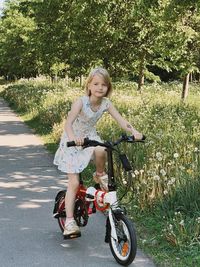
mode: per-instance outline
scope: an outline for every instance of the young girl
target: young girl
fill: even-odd
[[[81,146],[85,137],[87,137],[93,140],[102,141],[95,128],[96,123],[101,117],[103,113],[107,111],[118,123],[122,129],[131,133],[137,139],[142,139],[142,134],[135,130],[131,124],[122,117],[107,97],[111,94],[112,86],[108,72],[104,69],[99,67],[91,71],[86,82],[86,96],[81,97],[72,104],[71,110],[68,114],[58,150],[55,155],[54,164],[58,165],[58,169],[68,174],[68,186],[65,199],[66,217],[65,229],[63,235],[68,238],[72,234],[80,235],[80,230],[75,221],[73,216],[76,193],[79,185],[79,173],[83,171],[87,166],[91,159],[94,160],[96,167],[96,172],[94,175],[94,180],[100,184],[106,191],[107,187],[107,183],[108,179],[105,170],[106,155],[105,148],[101,147],[90,147],[83,150]],[[75,140],[77,147],[67,147],[66,142]]]

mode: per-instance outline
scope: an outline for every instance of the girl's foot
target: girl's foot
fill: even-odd
[[[63,234],[64,238],[73,238],[81,236],[80,228],[79,227],[74,219],[71,220],[66,222],[65,227]]]
[[[96,172],[93,174],[93,178],[95,182],[99,184],[101,189],[105,191],[108,191],[108,176],[105,172],[101,173]]]

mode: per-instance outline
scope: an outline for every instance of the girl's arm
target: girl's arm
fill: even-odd
[[[110,104],[108,110],[108,111],[112,117],[116,120],[123,130],[124,128],[124,130],[129,132],[137,139],[142,139],[143,135],[140,133],[135,129],[134,128],[128,121],[124,119],[121,115],[113,105],[110,101]]]
[[[79,99],[77,100],[72,104],[71,109],[68,114],[65,124],[64,129],[66,132],[69,139],[69,141],[77,140],[77,139],[74,134],[73,130],[72,125],[75,120],[80,112],[82,108],[82,101],[83,100]]]

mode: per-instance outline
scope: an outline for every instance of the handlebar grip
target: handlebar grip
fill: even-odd
[[[141,141],[145,141],[146,137],[145,135],[142,135],[142,138],[140,140],[136,140],[136,139],[134,135],[132,137],[132,141],[141,142]]]
[[[67,147],[69,147],[76,146],[76,145],[75,141],[68,141],[67,143]]]
[[[76,141],[68,141],[67,143],[67,147],[70,147],[77,146],[75,142]],[[88,142],[89,138],[84,138],[84,142],[82,146],[84,146],[88,145]]]
[[[147,136],[143,135],[141,140],[143,141],[147,138],[145,137]]]

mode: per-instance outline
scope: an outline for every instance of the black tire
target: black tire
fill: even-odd
[[[121,213],[113,214],[113,217],[118,238],[118,241],[116,240],[111,236],[110,237],[109,243],[111,251],[114,257],[118,263],[124,266],[127,266],[131,264],[135,258],[137,249],[137,243],[136,234],[133,223],[122,213],[120,212]]]
[[[66,219],[65,204],[65,194],[63,194],[59,200],[58,205],[58,209],[59,217],[57,218],[59,226],[63,234],[64,231],[64,228]]]

